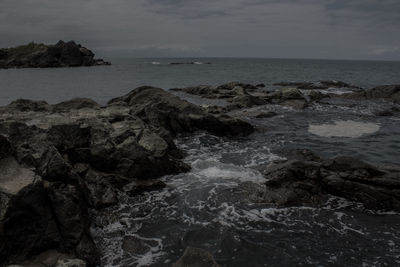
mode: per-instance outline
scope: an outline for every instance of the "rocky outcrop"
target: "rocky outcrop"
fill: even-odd
[[[211,254],[207,251],[199,248],[187,247],[184,252],[182,256],[177,262],[172,265],[172,267],[218,267],[220,266],[215,260]]]
[[[356,99],[366,99],[371,100],[378,99],[382,99],[393,102],[397,104],[400,104],[400,85],[383,85],[385,86],[380,86],[365,90],[361,92],[349,93],[341,96],[345,98]]]
[[[0,68],[37,68],[60,67],[94,66],[99,65],[110,65],[110,63],[103,60],[94,58],[94,53],[88,49],[73,41],[67,42],[60,41],[54,45],[48,45],[32,43],[14,48],[0,49]]]
[[[267,180],[265,190],[258,195],[262,200],[267,202],[285,206],[296,206],[306,204],[319,204],[329,194],[346,198],[350,200],[363,203],[365,207],[373,209],[400,210],[400,168],[396,167],[377,167],[350,157],[338,157],[326,160],[320,158],[308,150],[304,150],[285,162],[276,163],[267,168],[264,173]]]
[[[361,89],[361,88],[351,84],[340,81],[330,80],[322,80],[324,81],[312,82],[282,82],[273,84],[276,86],[293,87],[294,87],[298,89],[306,89],[310,90],[314,89],[319,90],[323,90],[331,88],[346,88]]]
[[[247,135],[254,130],[252,126],[243,121],[235,119],[225,115],[213,115],[207,112],[202,108],[183,100],[178,97],[174,96],[162,89],[150,87],[141,87],[136,89],[124,96],[117,98],[111,100],[107,105],[124,105],[129,107],[131,114],[140,118],[148,124],[160,129],[161,132],[168,132],[174,135],[181,132],[193,132],[197,130],[203,130],[208,131],[216,135]]]
[[[99,265],[99,257],[89,231],[90,219],[88,215],[88,208],[102,208],[118,203],[117,192],[124,191],[131,196],[145,191],[162,189],[165,184],[157,180],[151,180],[165,175],[187,171],[189,167],[181,161],[182,155],[173,142],[173,137],[180,133],[204,130],[220,135],[245,135],[253,132],[253,127],[246,122],[223,115],[212,115],[200,107],[191,104],[161,89],[150,87],[141,87],[124,96],[110,101],[109,105],[102,107],[90,99],[75,99],[54,105],[50,105],[43,101],[17,100],[0,110],[0,264],[20,263],[50,249],[71,256],[59,264],[81,264],[80,259],[85,261],[89,267]]]
[[[213,86],[203,85],[195,87],[180,88],[173,88],[172,91],[181,91],[186,93],[200,96],[205,98],[214,99],[223,99],[231,103],[223,110],[228,111],[244,108],[248,108],[261,105],[272,104],[279,104],[289,106],[296,109],[302,109],[306,107],[310,100],[318,100],[318,97],[308,97],[295,88],[281,88],[274,92],[267,92],[259,90],[263,85],[256,86],[249,84],[245,84],[234,82],[218,86]]]

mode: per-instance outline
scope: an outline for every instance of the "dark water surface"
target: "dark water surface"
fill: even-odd
[[[18,69],[0,70],[0,105],[5,105],[18,98],[45,100],[52,104],[75,97],[89,97],[103,104],[113,97],[120,96],[141,85],[149,85],[166,88],[189,86],[203,84],[218,84],[233,81],[270,84],[283,81],[303,81],[330,79],[341,80],[364,87],[370,87],[385,84],[400,83],[400,62],[358,61],[301,60],[281,59],[227,59],[219,58],[189,59],[163,58],[165,59],[111,59],[113,66],[88,67],[49,69]],[[192,61],[209,62],[213,64],[179,65],[166,65],[171,62],[190,62]]]

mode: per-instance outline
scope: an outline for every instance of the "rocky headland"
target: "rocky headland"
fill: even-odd
[[[90,66],[108,65],[112,64],[101,59],[95,59],[92,51],[72,41],[66,42],[60,40],[57,44],[51,45],[33,43],[12,48],[6,48],[0,49],[0,68],[6,69],[9,68],[48,68],[67,67]]]
[[[354,88],[352,92],[342,95],[325,94],[313,88],[283,87],[270,92],[261,85],[230,83],[219,86],[199,86],[173,90],[212,99],[223,99],[227,101],[227,106],[197,106],[162,89],[146,86],[137,88],[125,95],[111,100],[103,106],[90,99],[78,98],[52,105],[45,102],[19,99],[0,109],[0,266],[11,264],[47,266],[96,266],[100,264],[100,255],[92,238],[89,228],[91,224],[90,209],[101,209],[117,204],[119,192],[134,195],[147,191],[158,190],[166,185],[157,179],[165,175],[186,172],[191,169],[183,160],[185,153],[174,144],[176,135],[204,130],[214,135],[230,137],[251,135],[256,129],[250,123],[235,116],[233,111],[246,112],[247,108],[260,105],[277,104],[303,110],[314,101],[337,96],[345,98],[362,99],[381,98],[394,102],[398,101],[400,87],[396,85],[383,87],[385,90],[374,88],[363,91],[341,82],[325,82],[321,85]],[[400,210],[400,168],[396,166],[378,166],[349,157],[322,159],[307,149],[286,156],[287,160],[277,162],[264,169],[265,182],[263,186],[249,188],[246,194],[252,201],[282,206],[316,205],[329,195],[335,195],[359,202],[372,209]],[[206,259],[210,266],[218,266],[212,257],[203,251],[188,248],[184,255],[174,266],[184,266],[188,263],[195,264],[192,259]],[[276,114],[255,114],[261,118],[269,118]]]

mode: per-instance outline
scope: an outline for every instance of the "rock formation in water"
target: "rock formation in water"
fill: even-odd
[[[117,203],[117,191],[124,191],[131,195],[138,194],[147,190],[156,190],[165,186],[162,182],[152,179],[171,174],[188,171],[189,167],[182,160],[182,152],[173,144],[173,138],[176,134],[204,130],[219,135],[233,136],[250,134],[253,130],[252,126],[246,122],[223,115],[216,116],[161,89],[149,87],[140,87],[124,96],[111,100],[107,106],[101,106],[89,99],[75,99],[54,105],[50,105],[43,101],[17,100],[0,109],[0,264],[22,263],[26,260],[36,261],[35,256],[43,252],[51,258],[61,255],[69,255],[68,260],[75,258],[82,259],[91,267],[99,264],[99,256],[89,230],[90,220],[87,209],[106,207]],[[52,254],[49,250],[56,250]]]
[[[269,92],[257,90],[264,87],[263,83],[257,86],[235,82],[228,83],[218,86],[213,86],[203,85],[194,87],[180,88],[173,88],[172,91],[181,91],[186,93],[200,96],[205,98],[214,99],[223,99],[231,103],[226,108],[227,111],[236,109],[253,107],[254,106],[269,104],[280,104],[290,106],[297,109],[301,109],[307,106],[309,99],[299,90],[295,88],[282,88],[275,92]]]
[[[331,88],[346,88],[357,89],[361,89],[360,87],[344,82],[340,81],[330,80],[322,80],[324,81],[312,82],[283,82],[272,84],[275,86],[294,87],[300,89],[304,89],[313,90],[311,89],[319,90],[323,90]]]
[[[286,161],[276,163],[268,167],[264,172],[267,182],[264,190],[257,193],[259,200],[266,202],[284,206],[300,206],[306,204],[318,204],[325,200],[328,194],[346,198],[350,200],[363,203],[365,207],[372,209],[400,210],[400,168],[397,166],[391,166],[377,167],[351,157],[338,157],[331,159],[323,159],[317,156],[309,150],[298,151],[295,156],[289,157],[290,159]]]
[[[49,45],[32,43],[12,48],[0,49],[0,68],[38,68],[61,67],[94,66],[103,65],[110,65],[110,63],[100,59],[95,59],[92,51],[72,41],[68,42],[59,41],[56,45]]]
[[[365,91],[350,93],[343,95],[342,97],[353,99],[365,99],[370,100],[377,99],[381,99],[393,102],[397,104],[400,104],[400,85],[383,85],[385,86],[380,86],[365,90]]]

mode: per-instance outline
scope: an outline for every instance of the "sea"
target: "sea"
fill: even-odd
[[[130,197],[121,193],[119,206],[91,212],[92,220],[91,232],[102,256],[102,266],[170,266],[180,258],[187,247],[201,248],[211,253],[220,266],[400,266],[400,214],[396,212],[369,210],[361,204],[333,196],[319,206],[278,207],[265,203],[254,203],[243,196],[243,188],[249,184],[262,187],[265,180],[262,170],[274,161],[286,159],[287,151],[295,149],[310,149],[322,157],[351,156],[379,165],[400,164],[400,119],[396,112],[390,116],[378,116],[379,112],[400,107],[384,101],[361,101],[334,99],[312,104],[303,111],[277,105],[254,106],[251,111],[276,112],[276,116],[269,118],[244,118],[256,126],[256,132],[248,137],[234,138],[218,137],[202,132],[178,136],[175,141],[177,146],[187,153],[184,161],[192,167],[190,172],[161,178],[167,185],[164,189]],[[276,82],[338,80],[364,88],[388,84],[400,84],[400,62],[378,61],[310,60],[290,59],[177,58],[111,59],[113,66],[48,69],[18,69],[0,70],[0,105],[5,105],[18,98],[44,100],[51,104],[77,97],[90,98],[104,105],[109,99],[125,94],[139,86],[150,85],[166,89],[204,84],[217,85],[233,81],[255,84],[264,83],[269,90]],[[180,93],[185,100],[205,104],[213,102]],[[191,62],[196,64],[168,64]]]

